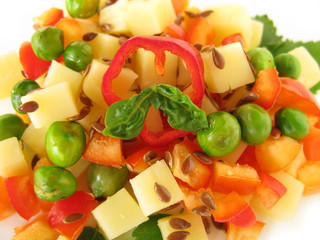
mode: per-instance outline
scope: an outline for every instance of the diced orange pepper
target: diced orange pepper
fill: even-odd
[[[248,145],[244,151],[239,158],[237,162],[237,164],[244,165],[246,164],[252,167],[258,171],[259,170],[259,166],[256,159],[255,152],[255,145]]]
[[[0,221],[11,215],[15,213],[15,210],[11,204],[7,191],[5,185],[5,180],[0,175]]]
[[[53,7],[45,11],[39,16],[34,18],[33,20],[35,24],[41,26],[39,27],[48,26],[55,26],[56,23],[60,21],[60,19],[64,17],[63,11],[62,9],[58,9],[58,8]]]
[[[251,91],[258,94],[259,96],[258,100],[254,102],[267,110],[268,109],[272,108],[276,101],[281,89],[281,82],[279,78],[278,73],[275,68],[269,68],[260,71],[257,78],[255,83]]]
[[[312,161],[320,161],[320,129],[311,126],[309,129],[309,133],[307,135],[302,141],[303,145],[303,149],[306,159]]]
[[[187,38],[187,34],[185,30],[179,25],[175,23],[173,23],[169,25],[164,29],[163,33],[169,35],[171,37],[177,38],[182,40],[186,40]]]
[[[176,14],[181,13],[187,8],[189,4],[189,0],[171,0],[172,4]]]
[[[260,180],[256,170],[248,165],[230,164],[218,161],[215,161],[212,166],[213,171],[211,187],[213,191],[215,191],[227,194],[234,191],[241,195],[249,194],[254,192],[256,188],[260,183]]]
[[[63,31],[64,35],[64,45],[65,47],[69,45],[70,43],[75,41],[82,40],[83,34],[84,34],[82,29],[80,25],[77,21],[77,20],[69,18],[63,18],[54,26],[56,27]]]
[[[225,45],[233,43],[240,42],[242,45],[244,49],[246,45],[246,44],[243,37],[241,33],[234,33],[236,34],[231,34],[233,35],[228,36],[221,41],[221,45]]]
[[[203,46],[212,45],[215,36],[215,32],[212,26],[205,18],[200,16],[197,19],[194,23],[189,33],[188,34],[187,41],[192,44],[201,43]]]
[[[194,189],[198,189],[203,187],[207,187],[210,179],[211,173],[209,166],[201,162],[193,153],[195,151],[199,151],[202,149],[198,145],[194,143],[187,138],[184,138],[184,141],[175,145],[173,151],[172,150],[173,164],[172,170],[174,176],[185,182]],[[183,162],[189,154],[192,156],[193,162],[193,169],[188,173],[184,175],[181,171],[181,166]]]
[[[231,222],[236,225],[240,227],[250,227],[256,223],[256,217],[253,211],[249,205],[244,198],[242,198],[239,194],[235,192],[228,193],[229,194],[219,198],[214,199],[216,210],[210,210],[216,222]]]
[[[298,171],[298,180],[299,180],[305,185],[304,194],[305,195],[309,195],[314,194],[320,192],[320,161],[307,161]]]
[[[83,157],[88,160],[99,164],[112,165],[120,165],[124,163],[124,158],[122,152],[122,139],[110,137],[111,136],[106,136],[101,133],[97,132],[95,132],[92,137],[88,142],[86,146],[85,150],[83,154]]]
[[[199,9],[195,7],[191,7],[186,9],[185,10],[182,14],[183,19],[183,23],[182,21],[181,25],[185,30],[188,34],[189,33],[192,27],[197,19],[199,12],[200,14],[200,9]]]

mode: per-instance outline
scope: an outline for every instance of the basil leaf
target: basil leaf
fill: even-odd
[[[94,228],[85,226],[83,230],[80,235],[77,239],[78,240],[89,240],[87,239],[94,240],[105,240],[104,236],[98,231],[98,227]]]
[[[168,122],[172,128],[173,128],[185,131],[195,131],[203,129],[209,126],[208,125],[207,118],[205,112],[196,106],[187,95],[184,95],[178,88],[168,85],[160,84],[153,88],[156,93],[150,100],[153,106],[157,109],[163,110],[165,115],[168,116]]]
[[[154,93],[151,88],[147,88],[142,90],[140,94],[135,95],[129,99],[123,100],[116,102],[109,107],[106,114],[105,120],[105,124],[106,128],[104,129],[103,134],[106,135],[127,140],[138,136],[143,128],[143,123],[147,115],[150,105],[149,97]]]

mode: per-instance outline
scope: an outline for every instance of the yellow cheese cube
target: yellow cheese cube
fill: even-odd
[[[246,43],[246,45],[245,50],[247,51],[251,49],[259,46],[261,42],[263,34],[264,24],[261,22],[257,20],[252,19],[252,36],[250,42]]]
[[[46,155],[45,144],[45,136],[48,129],[49,125],[44,126],[40,128],[35,128],[32,122],[25,130],[21,138],[26,144],[32,148],[35,152],[41,156],[42,156]]]
[[[189,240],[200,240],[198,239],[204,240],[208,239],[208,238],[202,219],[200,215],[197,215],[193,213],[185,213],[181,214],[175,215],[159,219],[158,221],[158,225],[160,229],[162,236],[163,239],[168,239],[168,236],[174,232],[178,231],[182,231],[180,230],[174,229],[170,224],[170,220],[174,218],[182,219],[190,224],[190,227],[183,229],[183,231],[187,231],[189,234],[187,238]]]
[[[97,207],[92,211],[94,217],[97,221],[100,228],[103,232],[109,239],[113,239],[117,237],[144,222],[148,220],[148,217],[145,217],[137,203],[128,192],[125,188],[123,188],[120,190]]]
[[[31,169],[30,165],[28,165],[25,157],[18,141],[16,137],[13,137],[0,141],[0,176],[5,178],[10,177],[26,174],[31,170]]]
[[[160,210],[170,206],[184,199],[184,196],[180,188],[167,165],[164,160],[160,160],[162,161],[158,161],[154,164],[132,179],[130,181],[132,187],[135,195],[142,210],[144,215],[148,216]],[[170,198],[169,201],[164,201],[160,200],[155,190],[156,183],[158,186],[160,185],[167,189],[170,194]]]
[[[238,88],[239,87],[256,81],[252,72],[248,61],[241,45],[239,42],[215,48],[220,52],[223,57],[225,61],[225,66],[221,69],[217,68],[213,60],[212,53],[211,51],[202,53],[202,57],[204,61],[205,77],[205,81],[208,87],[209,92],[216,93],[221,93]]]
[[[300,76],[297,80],[303,84],[306,88],[310,88],[314,86],[319,80],[320,82],[320,70],[319,66],[312,56],[305,47],[301,46],[296,48],[289,52],[291,54],[297,57],[301,65],[301,72]]]
[[[249,13],[245,7],[240,5],[234,4],[219,4],[221,5],[211,6],[207,7],[206,10],[213,10],[213,13],[209,15],[206,19],[213,27],[215,31],[216,35],[214,39],[214,45],[218,46],[224,38],[236,33],[241,33],[246,43],[250,43],[252,36],[252,26],[251,17]]]
[[[135,63],[136,67],[136,71],[138,75],[138,82],[141,88],[147,88],[154,84],[167,84],[175,86],[177,77],[178,57],[166,51],[165,74],[162,76],[158,75],[155,69],[154,61],[155,57],[153,52],[142,50],[144,49],[138,49],[136,53]]]
[[[72,90],[69,84],[65,82],[63,82],[48,87],[38,91],[35,91],[21,98],[22,103],[33,101],[37,102],[39,106],[37,110],[28,114],[35,128],[40,128],[50,124],[56,121],[66,120],[68,118],[77,115],[79,113],[76,105]]]
[[[159,33],[163,31],[165,27],[174,22],[176,16],[172,5],[171,0],[135,0],[133,1],[127,1],[123,9],[124,13],[125,20],[130,30],[133,35],[153,35]]]
[[[109,34],[99,33],[98,33],[96,37],[91,41],[87,42],[92,46],[94,54],[94,58],[101,59],[99,58],[107,59],[111,60],[120,47],[119,38]]]
[[[55,61],[52,61],[52,63],[50,67],[44,83],[44,87],[52,86],[53,85],[58,83],[65,82],[69,83],[70,86],[75,97],[78,97],[80,93],[82,84],[83,77],[82,74],[71,69],[62,64]]]
[[[8,53],[1,56],[0,57],[0,99],[2,99],[10,96],[12,88],[16,83],[24,78],[21,72],[23,68],[19,60],[19,57],[17,53],[18,52],[12,51]]]

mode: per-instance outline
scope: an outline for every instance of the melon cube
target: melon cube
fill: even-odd
[[[76,104],[71,87],[67,82],[62,82],[37,91],[35,91],[21,98],[22,103],[33,101],[37,102],[39,106],[37,110],[28,114],[35,128],[40,128],[50,124],[56,121],[60,121],[79,114]]]
[[[302,183],[292,176],[285,172],[279,171],[281,172],[271,173],[270,175],[275,178],[279,181],[286,187],[287,191],[285,195],[270,209],[265,208],[257,195],[254,195],[250,202],[250,204],[254,209],[259,211],[265,216],[271,219],[278,221],[289,221],[293,219],[295,215],[301,199],[304,189],[304,184]]]
[[[158,161],[154,164],[132,179],[130,181],[132,187],[135,195],[142,210],[144,215],[148,216],[160,210],[170,206],[184,199],[184,195],[178,185],[169,168],[164,160],[160,160],[162,161]],[[168,190],[171,196],[169,201],[161,201],[157,194],[155,190],[155,185],[157,184],[163,186],[167,190]]]
[[[111,60],[120,47],[119,38],[109,34],[102,33],[98,33],[96,37],[92,40],[87,43],[92,46],[94,54],[94,58],[100,59],[100,58],[104,59],[108,59]]]
[[[144,49],[138,49],[136,53],[135,64],[135,68],[138,75],[138,82],[141,88],[147,88],[154,84],[166,84],[175,86],[177,77],[178,57],[166,51],[166,60],[164,68],[165,68],[165,74],[162,76],[158,75],[155,69],[155,56],[153,52],[142,50]]]
[[[1,56],[0,57],[0,99],[2,99],[10,96],[12,88],[16,83],[24,78],[20,72],[24,69],[23,68],[19,60],[19,57],[17,53],[18,52],[12,51],[8,53]]]
[[[30,165],[27,164],[27,161],[20,146],[19,142],[16,137],[13,137],[0,141],[0,176],[6,178],[20,175],[27,174],[31,169]]]
[[[187,238],[189,240],[199,240],[199,239],[203,240],[208,239],[208,238],[202,219],[202,217],[193,213],[184,213],[176,215],[175,215],[162,218],[158,220],[158,225],[160,229],[162,236],[163,239],[168,239],[168,236],[174,232],[178,231],[179,230],[173,228],[170,224],[170,220],[175,218],[182,219],[190,223],[190,227],[183,229],[183,231],[187,231],[189,234]]]
[[[105,109],[108,107],[103,97],[101,88],[103,77],[109,66],[105,63],[97,60],[93,60],[91,66],[89,73],[85,77],[83,85],[83,91],[90,99],[101,107]],[[114,91],[119,97],[124,98],[138,76],[135,72],[128,68],[122,68],[121,72],[117,78],[113,80],[112,85]]]
[[[108,32],[112,34],[129,34],[130,32],[129,28],[125,20],[123,9],[124,1],[117,1],[117,2],[113,4],[103,8],[99,13],[99,22],[101,26],[104,24],[110,24],[111,28]]]
[[[127,1],[123,8],[125,20],[130,30],[133,35],[152,35],[160,33],[164,30],[165,27],[174,22],[176,16],[172,5],[171,0],[135,0],[131,1]]]
[[[255,80],[245,53],[243,49],[241,44],[238,42],[223,46],[217,47],[217,51],[219,51],[223,57],[225,61],[225,65],[223,69],[217,68],[214,63],[211,51],[202,53],[202,57],[204,62],[205,76],[205,81],[208,87],[209,92],[216,93],[221,93],[238,88],[238,87],[254,82]]]
[[[148,220],[148,218],[142,212],[138,204],[132,197],[125,188],[123,188],[120,190],[97,207],[92,211],[93,215],[104,234],[109,238],[107,239],[113,239],[117,237],[144,222]]]
[[[41,156],[45,156],[46,155],[45,144],[45,136],[47,131],[49,127],[49,125],[44,126],[40,128],[35,128],[32,122],[25,130],[21,138],[26,144],[32,148],[35,152]]]
[[[301,72],[300,76],[297,80],[303,84],[306,88],[310,88],[312,87],[320,81],[320,70],[319,66],[315,60],[305,47],[301,46],[296,48],[289,52],[291,54],[297,57],[301,65]]]
[[[44,83],[44,87],[52,86],[53,85],[58,83],[65,82],[69,83],[70,86],[75,97],[79,96],[82,84],[83,77],[82,74],[71,69],[62,64],[55,61],[52,61],[52,63],[50,67]]]
[[[219,4],[221,5],[211,6],[208,7],[204,10],[213,10],[213,13],[209,15],[206,19],[214,28],[216,34],[214,40],[214,45],[218,46],[224,38],[236,33],[241,33],[246,43],[250,43],[252,36],[252,23],[251,17],[249,13],[245,7],[240,5],[234,4]]]

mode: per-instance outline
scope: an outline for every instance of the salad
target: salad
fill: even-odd
[[[95,1],[77,1],[85,5],[79,9],[74,1],[66,1],[66,9],[50,8],[34,19],[34,31],[29,39],[19,45],[19,55],[11,52],[2,56],[3,77],[0,94],[2,98],[10,97],[15,114],[5,114],[0,117],[0,170],[2,189],[1,216],[2,220],[16,213],[28,221],[15,226],[15,239],[34,239],[44,235],[49,239],[204,239],[213,239],[223,234],[228,239],[262,239],[266,229],[275,222],[294,219],[301,198],[317,194],[320,186],[316,174],[319,170],[317,146],[319,141],[319,106],[310,91],[317,93],[320,78],[319,63],[319,42],[297,42],[288,40],[277,33],[273,21],[266,15],[250,16],[244,7],[237,5],[212,5],[207,8],[199,9],[187,1],[111,1],[106,4]]]

